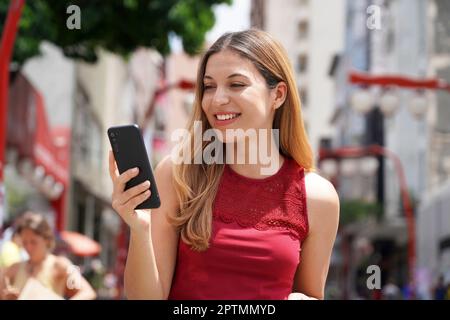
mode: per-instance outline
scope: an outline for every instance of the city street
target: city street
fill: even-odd
[[[253,286],[252,276],[293,284],[285,299],[365,300],[450,300],[450,1],[442,0],[174,0],[98,1],[0,0],[0,299],[70,299],[124,300],[143,291],[158,299],[208,297],[207,282],[223,284],[220,294],[233,296],[226,285],[234,281],[242,296],[257,287],[256,301],[275,296],[282,284]],[[261,129],[269,112],[273,117],[267,125],[282,132],[271,147],[282,160],[275,175],[263,178],[255,173],[257,167],[210,163],[200,158],[209,152],[211,158],[223,160],[229,154],[211,150],[212,138],[205,129]],[[162,209],[141,210],[129,209],[130,183],[117,178],[122,171],[109,127],[137,124],[153,173],[157,182]],[[328,189],[337,191],[336,231],[325,223],[333,220],[331,199],[322,200],[330,215],[313,225],[311,217],[320,216],[316,200],[327,195],[325,187],[307,197],[313,183],[302,175],[312,171],[331,183]],[[205,61],[202,56],[224,33],[252,29],[264,30],[281,45],[260,46],[253,55],[250,36],[234,45],[231,38],[217,45]],[[199,162],[164,170],[164,159],[180,154],[180,141],[196,152],[188,157]],[[323,225],[316,256],[308,254],[309,232],[318,225]],[[125,160],[140,156],[138,141],[129,139],[120,147],[128,151]],[[308,276],[326,279],[322,296],[309,286]],[[252,70],[257,70],[269,94],[258,95]],[[292,162],[301,167],[301,185],[290,175]],[[181,316],[185,310],[205,314],[207,310],[184,306],[176,310]],[[223,76],[237,61],[242,61],[242,71]],[[148,278],[132,278],[128,274],[148,269]],[[214,138],[214,143],[236,147],[235,141]],[[237,268],[232,281],[217,277]],[[226,257],[232,256],[218,267],[211,260]],[[166,220],[159,216],[169,210],[177,213]],[[310,168],[297,160],[307,158],[310,147]],[[286,99],[276,106],[275,90]],[[321,253],[329,236],[329,256]],[[110,150],[114,151],[117,168],[111,166]],[[126,290],[126,284],[135,281],[136,290]],[[299,106],[295,113],[276,111]],[[30,212],[38,213],[40,217],[22,219]],[[165,205],[175,198],[178,206]],[[280,250],[294,250],[295,257]],[[259,263],[250,273],[252,260]],[[196,284],[187,291],[189,280]],[[306,132],[307,141],[297,135]],[[165,227],[155,233],[155,225]],[[319,276],[309,269],[323,272]],[[171,237],[173,229],[179,238]]]

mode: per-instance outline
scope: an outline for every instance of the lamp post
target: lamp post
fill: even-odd
[[[408,191],[405,175],[401,161],[397,155],[391,151],[379,145],[373,145],[365,147],[344,147],[330,150],[326,149],[321,149],[319,153],[319,167],[322,162],[331,160],[340,161],[344,159],[352,159],[356,158],[380,156],[390,159],[394,163],[400,186],[401,198],[404,208],[408,234],[408,270],[411,288],[413,293],[415,292],[415,279],[416,247],[415,220],[414,213],[412,208],[411,201]]]
[[[365,114],[369,112],[378,101],[380,112],[387,117],[393,116],[398,109],[400,100],[397,92],[401,89],[412,90],[416,93],[409,102],[408,106],[409,110],[414,117],[418,119],[422,118],[426,114],[428,107],[428,103],[426,95],[426,90],[443,90],[450,93],[450,84],[441,79],[435,78],[423,79],[391,74],[387,75],[373,75],[366,73],[355,71],[351,71],[348,75],[349,84],[362,86],[362,88],[354,91],[351,100],[351,104],[354,110],[360,113]],[[381,159],[386,157],[392,160],[400,183],[402,203],[405,211],[408,233],[408,261],[410,281],[414,293],[415,251],[416,246],[415,233],[415,222],[411,203],[407,189],[406,181],[404,171],[400,159],[392,152],[379,145],[375,145],[360,149],[353,149],[349,148],[339,149],[341,153],[340,156],[354,156],[359,153],[368,153],[374,155],[383,156],[379,158]],[[381,93],[378,99],[374,97],[368,87],[376,87],[381,88]]]
[[[427,112],[427,100],[425,94],[425,90],[444,90],[450,92],[450,84],[443,80],[435,78],[427,79],[419,79],[398,75],[372,75],[360,72],[353,71],[348,74],[348,80],[351,84],[363,86],[363,88],[355,91],[351,98],[352,107],[357,111],[361,113],[366,113],[372,108],[375,99],[368,88],[370,87],[377,86],[382,88],[382,93],[379,101],[381,110],[385,116],[392,116],[398,108],[399,99],[396,93],[397,89],[405,89],[414,90],[416,94],[411,101],[408,108],[415,117],[420,118]]]
[[[7,116],[9,84],[9,68],[19,21],[20,19],[25,0],[13,0],[10,3],[6,19],[1,37],[0,48],[0,225],[2,224],[4,203],[4,189],[3,182],[4,178],[5,156],[6,143],[7,125]]]

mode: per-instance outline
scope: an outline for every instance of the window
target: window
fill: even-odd
[[[308,57],[307,54],[303,53],[298,56],[297,65],[297,69],[299,73],[305,73],[307,70],[308,61]]]
[[[92,110],[88,96],[81,84],[78,84],[75,100],[75,113],[73,127],[73,134],[74,138],[73,142],[74,158],[78,164],[83,164],[78,167],[82,170],[92,170],[97,171],[103,169],[102,154],[102,150],[103,146],[102,141],[102,132],[100,122],[96,119],[96,115]]]
[[[298,33],[299,39],[303,40],[307,39],[309,30],[309,24],[307,20],[301,20],[298,24]]]
[[[304,87],[300,87],[299,89],[299,93],[302,106],[302,108],[307,107],[308,103],[308,92],[306,88]]]

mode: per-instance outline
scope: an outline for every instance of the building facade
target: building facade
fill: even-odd
[[[302,105],[302,110],[304,117],[305,125],[313,151],[317,157],[321,138],[330,138],[333,134],[332,128],[328,123],[334,109],[335,91],[333,82],[328,75],[328,71],[335,55],[343,50],[344,44],[344,28],[345,24],[344,17],[344,1],[300,0],[285,0],[281,6],[279,1],[269,0],[265,1],[253,1],[252,5],[251,26],[260,27],[271,34],[282,43],[287,52],[295,74]]]
[[[111,148],[106,132],[109,127],[134,123],[139,123],[148,107],[158,84],[160,66],[162,59],[154,51],[141,49],[134,53],[128,63],[116,55],[101,50],[97,64],[89,64],[78,61],[76,68],[75,102],[73,114],[72,131],[72,184],[69,229],[75,230],[88,236],[102,244],[101,260],[109,270],[117,269],[118,257],[123,249],[124,231],[121,220],[111,207],[112,185],[108,169],[108,153]],[[152,151],[154,121],[150,121],[142,129],[146,141],[148,153]]]

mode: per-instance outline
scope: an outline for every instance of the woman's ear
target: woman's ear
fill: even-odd
[[[282,106],[287,96],[287,86],[285,82],[281,81],[280,81],[272,91],[273,95],[273,100],[272,105],[275,110]]]

